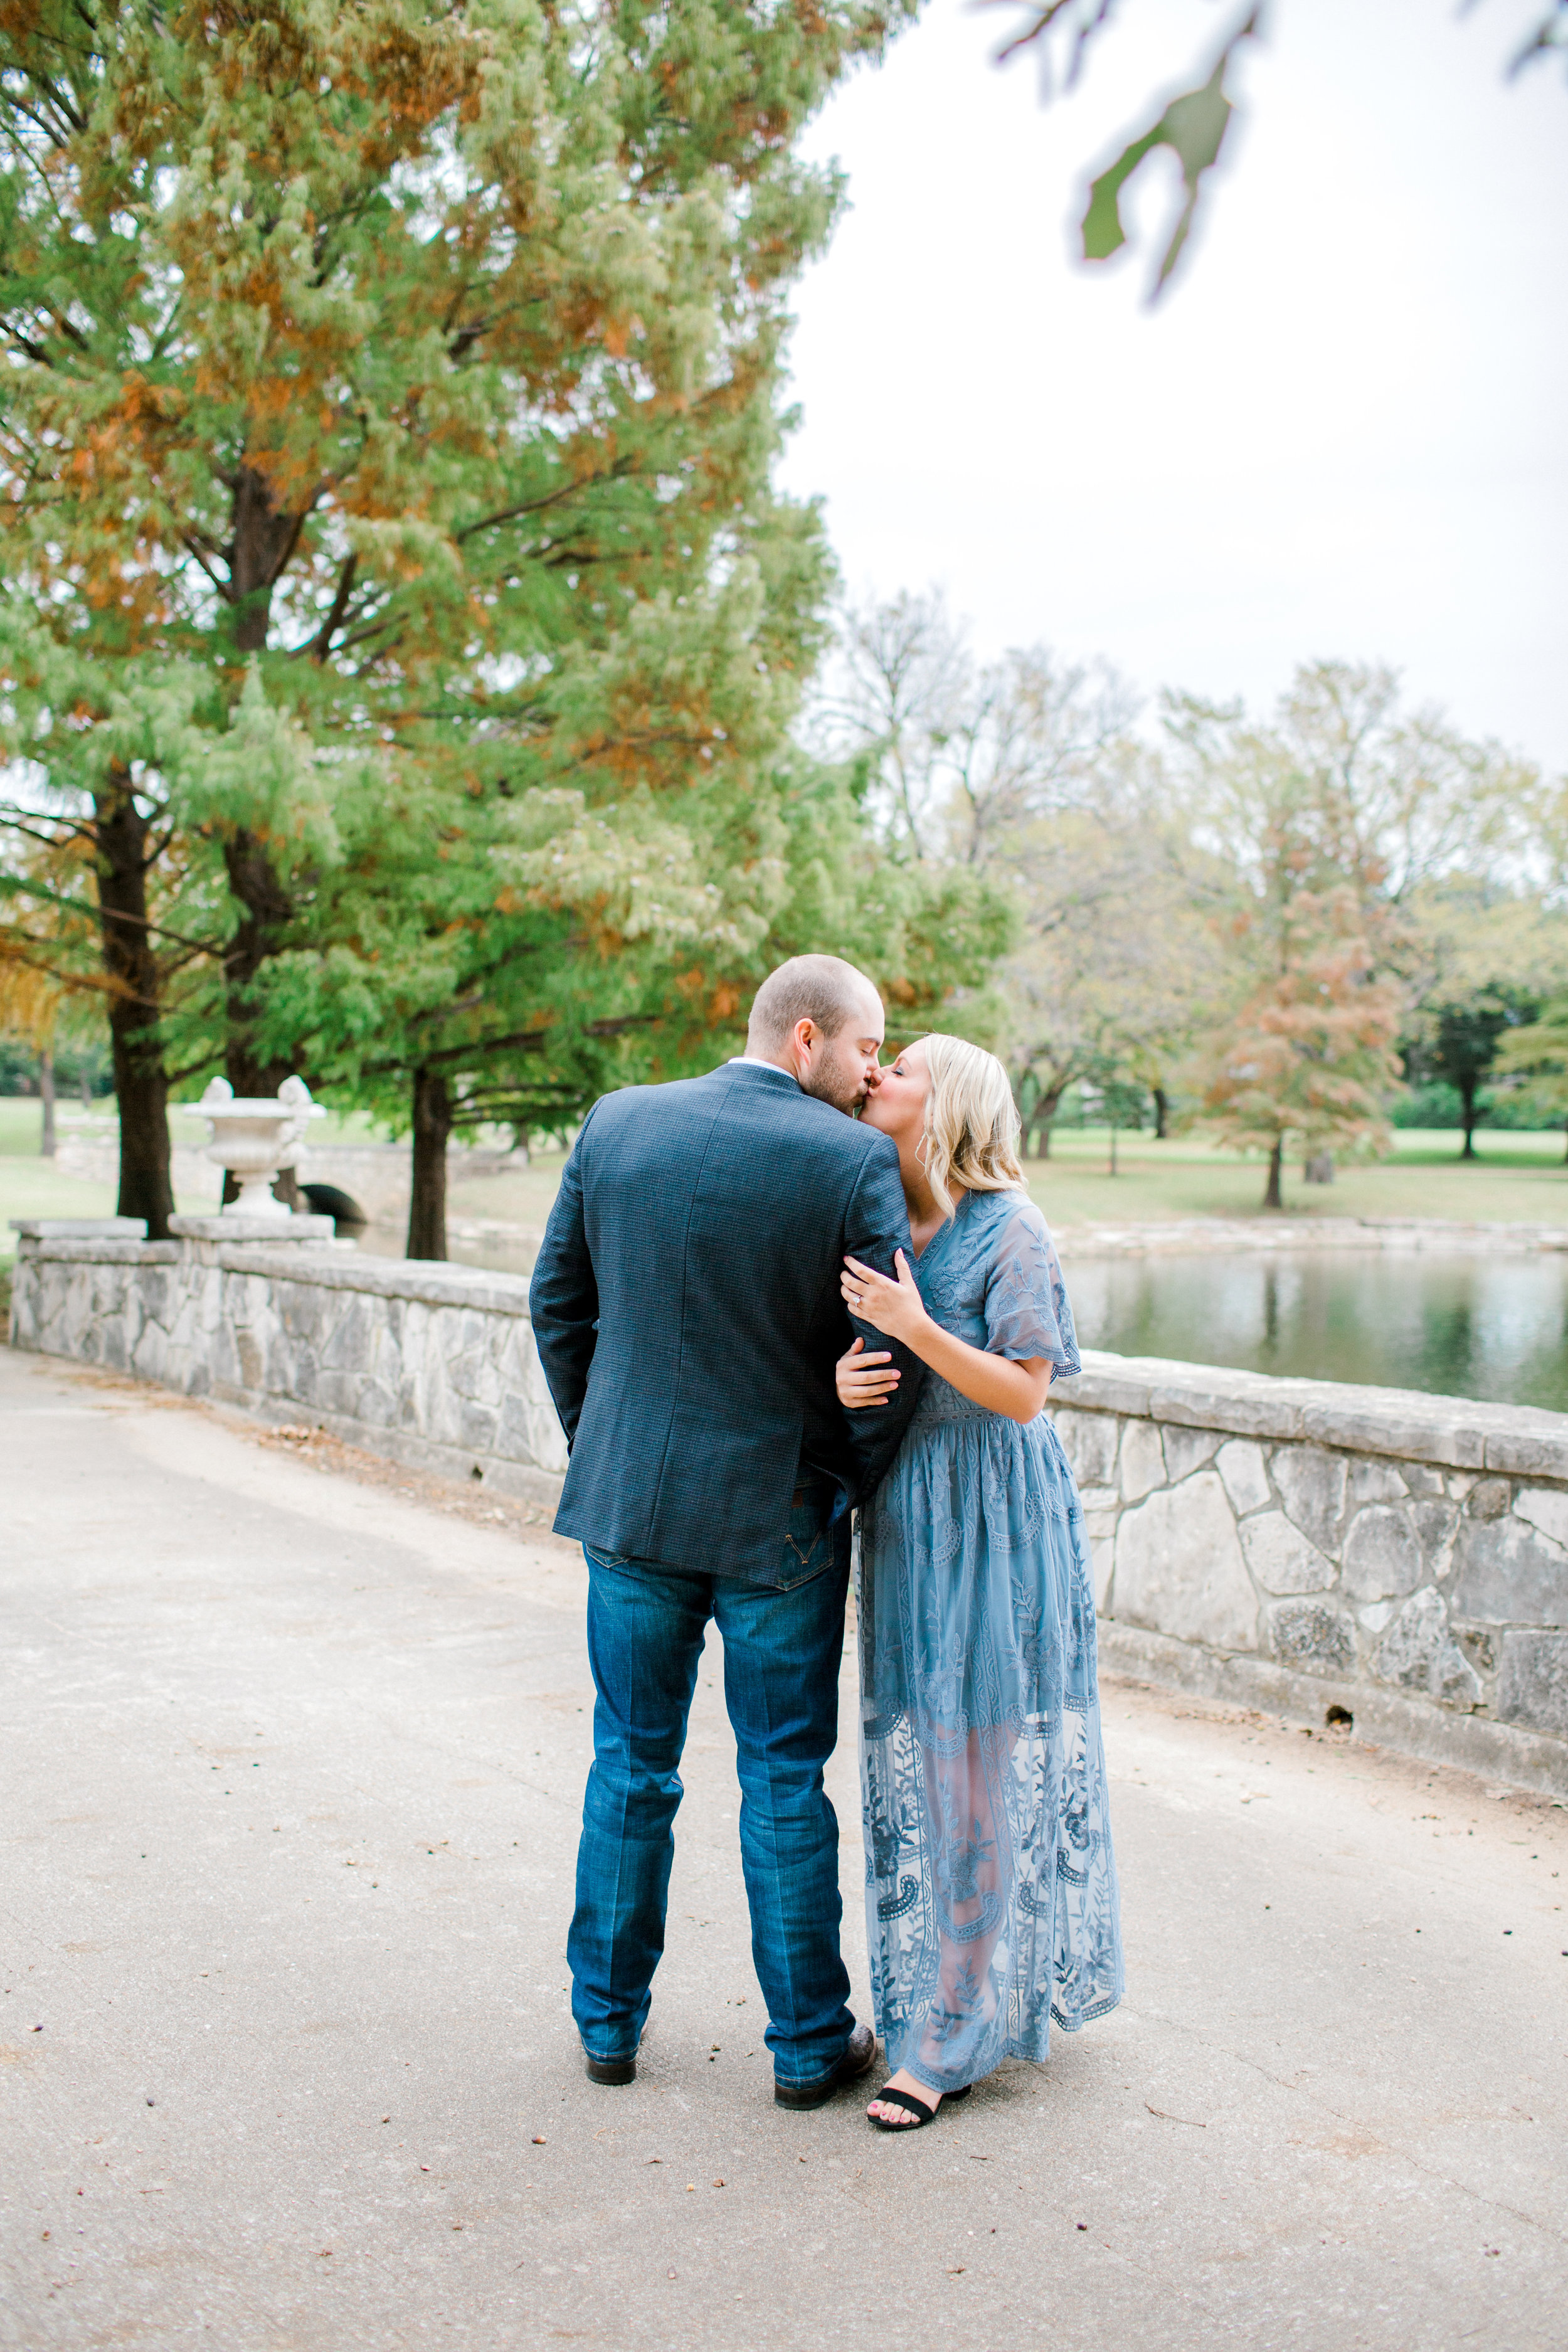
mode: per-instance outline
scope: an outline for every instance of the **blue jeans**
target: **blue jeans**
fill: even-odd
[[[832,1489],[797,1489],[779,1590],[584,1549],[589,1565],[588,1643],[595,1686],[595,1759],[587,1782],[568,1957],[573,1978],[573,2013],[588,2054],[606,2060],[634,2055],[649,2004],[649,1984],[663,1950],[675,1814],[684,1790],[678,1770],[708,1621],[712,1616],[723,1637],[726,1702],[737,1742],[742,1861],[751,1911],[753,1962],[771,2018],[765,2036],[778,2083],[806,2086],[831,2074],[844,2053],[854,2024],[839,1948],[838,1822],[824,1787],[824,1767],[837,1742],[838,1684],[848,1571],[848,1515],[829,1520]]]

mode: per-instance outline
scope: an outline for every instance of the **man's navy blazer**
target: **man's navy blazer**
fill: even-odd
[[[556,1529],[610,1553],[759,1583],[778,1583],[792,1495],[804,1463],[830,1474],[851,1503],[870,1493],[890,1461],[916,1401],[922,1368],[904,1349],[893,1349],[903,1377],[891,1402],[847,1413],[837,1402],[833,1368],[858,1329],[872,1348],[893,1344],[847,1316],[838,1284],[846,1251],[891,1275],[896,1248],[911,1249],[896,1149],[889,1139],[803,1092],[786,1070],[737,1061],[698,1079],[616,1091],[593,1107],[568,1160],[532,1277],[529,1300],[537,1349],[571,1449]]]

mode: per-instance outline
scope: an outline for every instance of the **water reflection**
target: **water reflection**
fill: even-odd
[[[1498,1256],[1325,1252],[1073,1259],[1066,1268],[1080,1339],[1085,1346],[1244,1368],[1283,1376],[1307,1376],[1568,1410],[1568,1260],[1555,1255]]]

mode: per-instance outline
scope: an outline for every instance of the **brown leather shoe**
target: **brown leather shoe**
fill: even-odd
[[[855,2026],[843,2057],[832,2072],[817,2083],[802,2085],[782,2084],[775,2078],[774,2097],[776,2105],[794,2110],[812,2110],[823,2105],[832,2095],[861,2079],[871,2070],[877,2056],[876,2036],[868,2025]]]

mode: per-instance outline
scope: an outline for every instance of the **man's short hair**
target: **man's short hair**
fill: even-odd
[[[781,1047],[800,1022],[809,1018],[829,1041],[837,1036],[868,997],[877,998],[875,985],[852,964],[828,954],[809,954],[793,958],[773,971],[759,988],[749,1017],[748,1040],[775,1049]]]

